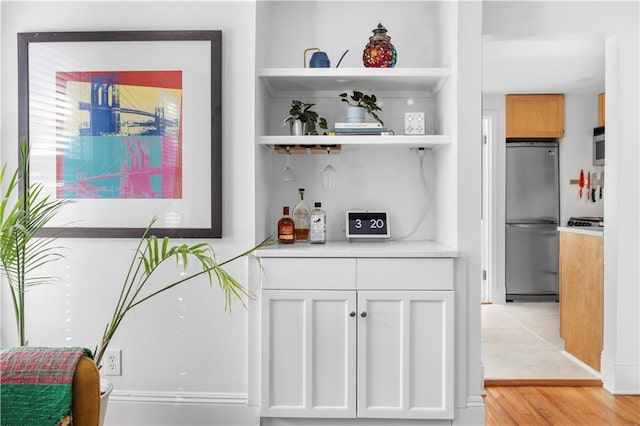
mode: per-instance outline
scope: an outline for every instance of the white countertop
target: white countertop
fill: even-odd
[[[595,236],[599,237],[603,237],[604,227],[558,227],[558,232],[569,232],[579,234]]]
[[[322,257],[327,258],[346,257],[372,257],[383,258],[404,257],[427,258],[456,257],[460,255],[457,250],[436,241],[399,241],[365,242],[329,241],[324,244],[312,244],[305,242],[291,244],[275,244],[258,250],[253,254],[257,257]]]

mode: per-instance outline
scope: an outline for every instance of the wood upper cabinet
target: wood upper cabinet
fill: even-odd
[[[506,138],[547,138],[551,139],[564,137],[564,94],[531,94],[529,95],[506,95]]]
[[[605,126],[605,93],[600,93],[598,97],[598,126]]]

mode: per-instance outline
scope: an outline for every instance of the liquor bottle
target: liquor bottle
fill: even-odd
[[[310,226],[309,239],[310,243],[315,244],[322,244],[326,242],[326,215],[325,211],[321,209],[321,202],[315,202],[314,205],[315,209],[311,211],[310,216]]]
[[[293,219],[289,215],[289,207],[284,205],[283,210],[283,215],[278,222],[278,243],[287,244],[293,244],[295,241],[295,227]]]
[[[308,206],[304,200],[304,188],[299,188],[300,201],[296,205],[293,210],[293,217],[295,228],[295,237],[296,241],[307,241],[309,232],[309,220],[310,210]]]

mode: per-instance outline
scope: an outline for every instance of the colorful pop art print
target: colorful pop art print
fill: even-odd
[[[58,198],[80,199],[87,198],[160,198],[181,199],[182,193],[181,131],[182,71],[97,71],[93,72],[56,72],[56,83],[59,94],[58,101],[63,104],[56,109],[59,113],[58,137],[66,141],[67,149],[57,151],[56,177]]]
[[[42,33],[18,33],[19,97],[19,133],[31,146],[29,179],[43,183],[52,197],[72,200],[41,234],[74,237],[139,237],[154,216],[157,220],[152,231],[157,237],[222,237],[221,108],[221,31],[177,31],[135,32]]]

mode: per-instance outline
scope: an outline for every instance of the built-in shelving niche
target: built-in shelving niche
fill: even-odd
[[[294,99],[311,100],[320,104],[316,109],[321,114],[327,110],[335,112],[336,116],[328,117],[330,128],[333,122],[341,120],[336,110],[342,110],[342,103],[337,99],[337,94],[355,89],[368,93],[375,93],[379,99],[397,99],[401,103],[409,99],[430,99],[436,97],[451,75],[449,68],[325,68],[269,68],[259,70],[258,76],[273,104],[277,104],[277,111],[286,111],[287,103]],[[270,121],[276,124],[266,130],[271,133],[258,136],[258,144],[270,147],[278,145],[329,145],[333,144],[363,146],[390,146],[410,148],[429,148],[434,149],[451,143],[451,137],[437,128],[433,110],[429,111],[428,118],[431,122],[426,135],[403,135],[403,112],[412,109],[404,106],[400,108],[384,108],[385,123],[391,123],[388,127],[393,130],[392,135],[372,136],[351,135],[347,136],[289,136],[275,118]],[[416,107],[417,110],[424,110],[424,107]]]

